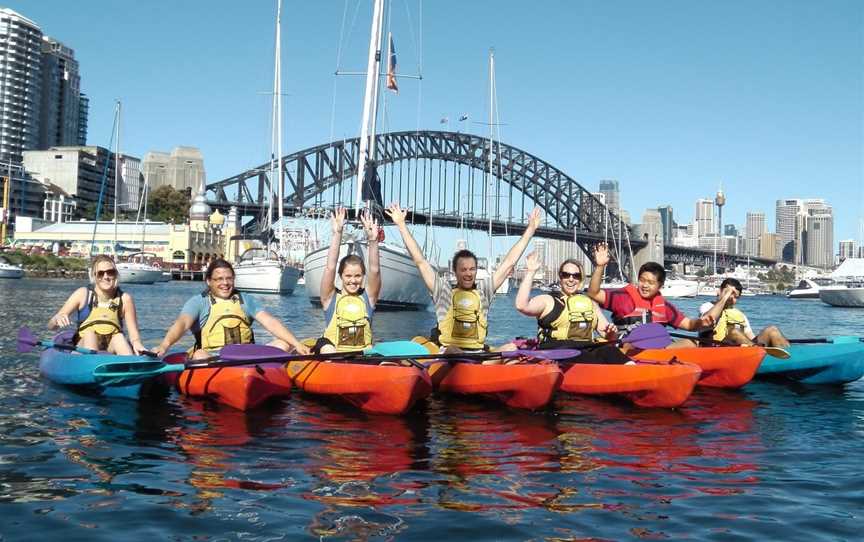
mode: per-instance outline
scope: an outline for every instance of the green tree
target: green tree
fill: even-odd
[[[190,204],[190,197],[188,191],[177,191],[173,187],[165,185],[158,188],[148,194],[148,214],[153,220],[160,221],[178,223],[184,223],[188,220]]]

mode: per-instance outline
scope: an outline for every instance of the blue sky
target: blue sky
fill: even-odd
[[[772,231],[776,198],[822,197],[835,207],[835,240],[860,237],[858,224],[864,215],[864,3],[857,0],[797,1],[504,1],[428,0],[422,3],[422,82],[401,80],[399,97],[388,96],[388,129],[440,129],[439,118],[448,116],[455,131],[459,114],[486,119],[487,49],[495,47],[502,140],[553,163],[593,191],[601,179],[618,179],[622,188],[622,204],[638,222],[645,208],[670,203],[679,222],[690,222],[697,198],[711,196],[721,182],[728,198],[723,221],[742,225],[747,210],[763,210]],[[136,2],[121,0],[13,0],[3,4],[34,20],[49,35],[72,47],[81,64],[82,88],[91,98],[89,143],[108,145],[115,97],[124,100],[123,150],[139,157],[150,150],[190,144],[203,150],[208,179],[214,182],[266,161],[269,148],[269,97],[264,94],[271,88],[275,1],[188,0]],[[362,78],[333,78],[344,12],[343,69],[364,70],[371,1],[284,1],[283,28],[285,147],[287,153],[359,132]],[[390,8],[401,73],[418,73],[421,19],[419,1],[395,0]],[[461,128],[484,134],[488,128],[468,122]]]

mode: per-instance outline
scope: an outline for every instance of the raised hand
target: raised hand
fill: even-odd
[[[604,266],[608,264],[610,260],[609,252],[606,243],[599,243],[596,247],[594,253],[594,260],[596,265],[600,266]]]
[[[542,265],[540,254],[536,251],[532,251],[526,258],[526,270],[531,273],[534,273],[540,269]]]
[[[377,241],[379,238],[380,226],[367,210],[364,210],[360,218],[363,225],[363,228],[369,242]]]
[[[527,218],[527,227],[535,231],[541,225],[542,217],[542,212],[539,207],[535,207],[529,214]]]
[[[404,225],[407,213],[406,210],[401,209],[398,202],[394,202],[389,205],[385,211],[394,224],[398,226]]]
[[[342,207],[337,207],[331,214],[331,223],[332,233],[337,234],[342,233],[346,219],[346,210]]]

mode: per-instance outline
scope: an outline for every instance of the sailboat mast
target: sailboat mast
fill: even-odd
[[[494,79],[495,75],[494,68],[494,48],[490,48],[489,55],[489,90],[490,94],[489,99],[489,120],[490,134],[489,141],[487,195],[488,233],[489,240],[488,251],[487,271],[492,275],[493,253],[492,222],[492,216],[491,212],[492,208],[492,192],[493,150],[494,128]]]
[[[362,118],[359,145],[355,200],[355,212],[359,213],[362,203],[362,185],[369,157],[369,150],[370,138],[375,138],[374,125],[370,135],[370,119],[377,115],[375,99],[380,67],[381,47],[381,29],[383,18],[383,0],[375,0],[373,10],[368,57]]]
[[[275,93],[274,98],[276,106],[275,112],[276,130],[276,146],[277,174],[278,189],[277,192],[278,201],[279,237],[279,251],[280,259],[284,254],[284,225],[283,220],[284,212],[283,208],[284,200],[284,187],[282,167],[282,123],[281,70],[281,0],[277,0],[276,44],[275,65]]]
[[[117,253],[118,239],[118,224],[119,172],[121,160],[120,159],[120,128],[121,124],[120,120],[121,116],[121,103],[118,99],[117,104],[117,125],[116,144],[114,160],[115,160],[114,197],[114,245],[112,251],[116,258]]]

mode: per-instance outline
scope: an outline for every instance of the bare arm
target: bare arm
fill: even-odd
[[[493,286],[492,290],[496,291],[507,278],[526,249],[530,240],[540,225],[542,218],[542,214],[539,207],[535,207],[528,217],[528,223],[524,232],[520,238],[508,252],[496,270],[493,276]]]
[[[544,294],[531,298],[530,293],[534,277],[541,265],[540,258],[536,251],[529,254],[526,260],[526,272],[521,282],[516,296],[515,305],[516,309],[524,315],[528,316],[539,317],[548,312],[552,297]]]
[[[262,326],[276,338],[281,340],[287,343],[295,349],[299,354],[310,354],[309,348],[298,340],[282,323],[282,322],[265,311],[261,309],[255,316],[255,320],[259,322]]]
[[[691,318],[685,317],[677,327],[680,329],[691,331],[699,331],[704,329],[713,327],[715,321],[708,313],[700,318]]]
[[[595,250],[594,257],[595,263],[588,289],[586,295],[602,306],[606,301],[606,292],[601,288],[605,267],[609,261],[608,247],[602,242]]]
[[[370,214],[364,212],[361,219],[367,237],[368,249],[368,263],[369,267],[366,286],[366,290],[370,303],[373,307],[376,305],[381,288],[380,257],[378,240],[380,231],[380,227]]]
[[[605,336],[608,341],[613,342],[617,339],[618,328],[608,320],[596,302],[594,302],[594,310],[598,320],[597,330]]]
[[[154,351],[161,357],[165,355],[169,348],[182,338],[185,333],[193,326],[195,319],[190,315],[181,313],[169,329],[159,345]]]
[[[706,312],[704,316],[708,316],[715,322],[720,318],[725,307],[730,297],[733,295],[734,287],[727,286],[721,294],[710,310]]]
[[[72,313],[79,309],[86,300],[87,288],[82,287],[76,290],[66,301],[61,308],[48,322],[48,329],[51,330],[66,327],[72,324],[70,317]]]
[[[329,304],[335,291],[335,281],[338,263],[342,233],[344,226],[346,215],[345,208],[339,207],[333,213],[331,217],[331,244],[328,250],[326,265],[322,276],[319,294],[322,306],[326,308]]]
[[[398,228],[407,249],[419,271],[427,288],[430,292],[434,291],[435,283],[437,276],[435,271],[425,258],[419,246],[412,236],[405,223],[406,212],[399,207],[398,203],[393,203],[386,210],[387,214]]]
[[[123,293],[123,300],[124,313],[123,317],[128,333],[128,337],[134,352],[137,354],[146,349],[141,341],[140,331],[138,327],[136,310],[134,302],[132,298],[128,293]]]

